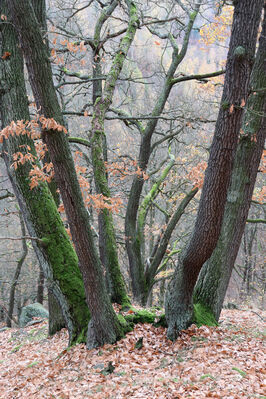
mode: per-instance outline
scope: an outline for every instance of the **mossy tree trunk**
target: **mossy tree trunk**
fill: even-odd
[[[223,93],[207,168],[195,226],[190,240],[181,257],[167,291],[165,309],[168,328],[167,334],[169,339],[175,340],[181,330],[188,327],[193,320],[193,307],[192,294],[200,271],[204,263],[211,255],[217,243],[221,228],[227,193],[230,181],[243,113],[243,104],[247,99],[251,71],[253,64],[259,25],[264,0],[256,0],[252,2],[248,0],[237,1],[235,5],[231,37],[229,47]]]
[[[136,301],[142,304],[146,303],[148,289],[145,277],[144,263],[141,252],[141,244],[139,240],[138,230],[138,226],[137,222],[141,196],[144,180],[142,176],[135,176],[131,186],[126,212],[125,223],[126,247],[129,263],[129,268],[132,285],[133,296]],[[158,121],[157,117],[161,114],[163,110],[172,88],[175,83],[174,78],[174,74],[186,55],[190,36],[194,23],[200,8],[201,1],[199,1],[189,16],[189,20],[186,28],[182,45],[180,51],[173,37],[170,34],[170,40],[173,48],[172,59],[171,63],[166,75],[164,85],[160,94],[150,115],[155,118],[149,120],[145,128],[139,122],[141,137],[141,141],[138,159],[138,164],[141,170],[146,171],[150,157],[152,147],[151,145],[153,134],[157,125]]]
[[[134,38],[137,21],[136,8],[132,1],[127,2],[130,18],[127,31],[121,42],[106,80],[104,90],[102,89],[101,46],[102,48],[101,37],[102,27],[118,5],[118,1],[113,1],[110,5],[104,8],[96,24],[93,41],[94,45],[93,52],[93,77],[96,79],[93,83],[93,112],[91,138],[91,151],[95,185],[97,194],[101,194],[108,198],[112,197],[109,189],[105,162],[107,162],[107,145],[104,124],[105,116],[112,102],[115,85],[121,70],[129,48]],[[116,240],[112,212],[106,208],[99,211],[98,221],[99,223],[99,247],[101,260],[106,270],[106,277],[107,287],[112,301],[124,305],[129,304],[129,299],[127,295],[126,289],[119,265]]]
[[[19,152],[27,153],[26,146],[31,148],[30,152],[36,156],[33,140],[25,135],[10,138],[4,142],[2,155],[6,164],[8,173],[29,233],[38,240],[31,241],[48,284],[48,288],[56,299],[64,316],[64,322],[68,329],[70,344],[80,341],[85,341],[89,315],[82,278],[78,266],[78,262],[75,252],[63,225],[52,196],[46,184],[42,183],[31,191],[29,185],[30,181],[29,174],[31,167],[29,163],[25,163],[16,169],[11,166],[13,159],[12,154]],[[2,61],[0,65],[1,97],[1,118],[3,127],[9,124],[13,120],[30,120],[24,77],[23,64],[23,58],[13,26],[8,18],[6,23],[1,23],[1,53],[10,52],[11,56]],[[0,0],[1,12],[8,16],[6,1]],[[50,242],[47,246],[41,241],[44,237]]]
[[[62,130],[42,130],[42,137],[48,148],[55,173],[55,178],[61,194],[69,224],[71,233],[79,261],[79,265],[83,278],[87,300],[91,314],[91,319],[88,329],[87,344],[89,348],[109,343],[113,343],[123,335],[123,329],[112,307],[105,285],[101,264],[94,243],[87,210],[83,202],[74,164],[66,134]],[[52,118],[61,125],[64,123],[53,82],[52,73],[48,51],[43,39],[30,1],[9,0],[9,4],[12,17],[12,21],[18,32],[21,46],[25,58],[31,85],[38,110],[46,118]],[[47,242],[49,248],[50,241],[48,235]]]
[[[266,45],[266,7],[264,7],[264,20],[255,62],[252,72],[251,79],[251,92],[246,105],[246,112],[242,124],[242,128],[235,158],[230,186],[228,191],[222,227],[217,245],[209,260],[205,263],[200,273],[194,292],[194,302],[202,304],[210,310],[218,321],[229,282],[244,230],[247,218],[253,191],[264,145],[266,133]]]
[[[31,3],[33,7],[36,18],[39,24],[40,30],[41,30],[43,39],[46,43],[49,52],[49,46],[47,34],[47,30],[46,9],[46,4],[45,0],[31,0]],[[57,206],[57,208],[60,204],[60,197],[55,180],[53,178],[48,184],[49,190],[50,190],[55,202]],[[47,163],[49,164],[51,160],[48,152],[46,152],[43,159],[43,164]],[[53,309],[52,305],[51,307],[50,305],[51,310]],[[54,303],[54,300],[51,301]]]
[[[61,310],[56,298],[53,294],[53,290],[48,289],[48,297],[49,319],[49,334],[52,335],[58,331],[66,326]],[[40,27],[41,33],[42,31],[43,41],[44,39],[48,48],[47,30],[46,11],[46,5],[45,0],[31,0],[35,15]],[[60,196],[58,192],[56,183],[53,178],[48,184],[49,189],[54,199],[56,206],[58,207],[60,203]],[[51,160],[48,152],[47,151],[44,157],[43,162],[49,164]],[[38,289],[41,288],[38,284]],[[41,272],[42,275],[42,269]]]

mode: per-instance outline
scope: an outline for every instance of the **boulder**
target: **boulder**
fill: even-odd
[[[33,303],[22,308],[21,314],[19,318],[19,323],[20,327],[24,327],[25,326],[35,318],[43,319],[44,318],[48,319],[49,317],[49,312],[39,303]]]

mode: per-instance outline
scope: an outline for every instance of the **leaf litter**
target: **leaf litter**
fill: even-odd
[[[68,336],[65,328],[51,338],[47,334],[48,326],[46,322],[20,329],[10,329],[0,332],[0,399],[24,398],[31,399],[39,398],[60,399],[118,399],[133,398],[147,399],[226,398],[230,399],[249,398],[266,398],[266,376],[263,328],[263,315],[251,311],[231,310],[222,311],[220,326],[216,327],[197,326],[193,325],[187,330],[183,331],[177,341],[173,343],[166,338],[166,331],[163,327],[156,328],[150,324],[136,325],[134,331],[127,334],[125,338],[115,344],[88,351],[83,343],[67,349]],[[142,345],[136,348],[136,343],[141,341]],[[110,373],[102,372],[109,369]]]

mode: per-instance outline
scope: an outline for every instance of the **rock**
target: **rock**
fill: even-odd
[[[49,312],[39,303],[35,303],[26,306],[22,308],[21,314],[19,319],[19,323],[20,327],[24,327],[25,326],[35,318],[37,318],[44,319],[44,318],[48,319],[49,317]]]

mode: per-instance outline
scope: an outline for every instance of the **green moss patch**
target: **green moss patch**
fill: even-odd
[[[128,313],[124,315],[125,320],[127,321],[135,324],[140,323],[154,323],[157,316],[156,314],[149,311],[145,309],[138,310],[133,308],[130,309],[131,313]]]
[[[208,308],[203,305],[199,303],[195,303],[197,304],[194,304],[194,318],[193,323],[195,323],[198,327],[202,325],[213,326],[217,326],[218,324],[213,314]]]

